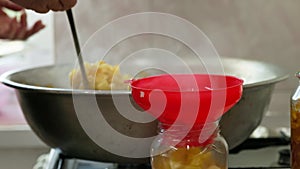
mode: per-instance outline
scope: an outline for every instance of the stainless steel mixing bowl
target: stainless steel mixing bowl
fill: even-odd
[[[72,67],[64,65],[58,66],[49,66],[9,72],[1,76],[2,82],[6,85],[15,88],[19,102],[29,125],[39,138],[51,147],[61,149],[64,154],[71,157],[102,161],[117,162],[123,163],[126,162],[146,162],[149,158],[128,158],[119,156],[105,150],[93,142],[84,130],[79,121],[75,112],[72,95],[83,100],[87,100],[95,96],[97,102],[106,121],[117,131],[125,135],[138,138],[143,138],[156,135],[157,127],[157,122],[153,121],[148,123],[138,123],[130,120],[120,115],[112,100],[112,96],[125,101],[130,95],[130,91],[95,91],[89,92],[69,89],[68,74]],[[279,68],[273,65],[261,62],[238,59],[224,58],[223,63],[226,74],[237,76],[245,80],[244,89],[242,98],[221,120],[220,124],[222,133],[229,144],[229,148],[233,148],[240,144],[249,137],[252,132],[260,123],[265,113],[268,109],[274,86],[278,82],[287,78],[287,74]],[[98,137],[109,144],[122,147],[132,146],[127,142],[123,142],[122,145],[114,145],[114,141],[112,137],[104,137],[100,134]],[[86,117],[92,116],[95,111],[90,106],[88,101],[83,101],[83,107],[86,111]],[[136,150],[149,152],[151,142],[136,146]],[[121,111],[126,111],[130,110],[125,104]],[[100,121],[99,124],[105,123]],[[131,64],[139,64],[140,62]],[[45,87],[50,85],[52,87]]]

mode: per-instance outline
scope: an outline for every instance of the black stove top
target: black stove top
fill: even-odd
[[[262,138],[256,139],[249,139],[237,147],[231,150],[229,156],[229,168],[234,169],[273,169],[290,168],[290,159],[289,140],[282,138]],[[106,163],[70,158],[65,156],[61,154],[59,150],[51,150],[49,157],[49,165],[47,169],[151,169],[150,164],[122,164]],[[261,165],[257,160],[258,158],[261,162]],[[257,156],[262,156],[262,158],[256,157]],[[240,159],[240,164],[235,161],[239,161]]]

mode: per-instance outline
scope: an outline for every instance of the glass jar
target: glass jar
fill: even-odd
[[[300,84],[299,82],[298,86],[293,94],[292,94],[290,104],[291,111],[290,115],[291,127],[291,168],[296,169],[300,168]],[[300,72],[297,72],[295,76],[299,78],[300,81]]]
[[[175,125],[159,124],[159,134],[152,144],[151,151],[151,163],[152,169],[219,169],[224,169],[228,168],[227,158],[228,156],[228,147],[226,142],[224,138],[220,135],[219,130],[219,121],[215,122],[204,124],[197,124],[193,126],[189,127],[184,125]]]

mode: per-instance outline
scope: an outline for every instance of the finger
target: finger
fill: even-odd
[[[64,0],[60,0],[58,1],[62,1],[61,2],[63,5],[65,9],[66,10],[71,8],[75,6],[77,2],[77,0],[66,0],[68,1]]]
[[[50,5],[48,6],[50,10],[57,11],[62,11],[67,10],[73,7],[77,2],[77,0],[56,0],[54,1],[50,1],[52,2],[48,4]]]
[[[31,29],[29,29],[26,33],[25,39],[29,38],[29,37],[38,32],[44,28],[45,28],[45,26],[40,19],[39,21],[38,21],[33,25]]]
[[[35,33],[43,29],[44,27],[45,29],[45,25],[41,22],[43,21],[40,20],[36,22],[32,28],[33,32],[34,33]]]
[[[69,9],[74,6],[77,2],[77,0],[53,0],[49,1],[43,0],[34,1],[34,2],[31,0],[10,0],[28,9],[34,10],[35,11],[39,13],[46,13],[50,10],[57,11],[61,11]]]
[[[25,8],[23,8],[23,7],[9,0],[0,0],[0,6],[7,8],[12,10],[19,11]]]
[[[0,16],[7,16],[7,14],[1,9],[0,10]],[[1,5],[0,7],[1,8]]]
[[[14,40],[18,39],[19,40],[23,40],[23,39],[25,35],[24,31],[25,33],[26,31],[26,27],[25,29],[21,27],[23,26],[19,25],[17,28],[17,30],[16,30],[14,35],[12,39]]]
[[[3,29],[0,33],[0,39],[8,39],[9,29]]]
[[[34,8],[29,7],[27,8],[36,11],[34,12],[41,13],[46,13],[50,11],[51,10],[47,7],[32,7]]]
[[[27,26],[27,19],[26,21],[27,16],[25,12],[21,15],[19,25],[20,25],[16,33],[15,38],[18,39],[24,39],[26,38]]]
[[[10,29],[7,37],[9,38],[7,39],[14,39],[15,37],[15,35],[17,31],[19,26],[16,18],[13,18],[10,24]]]
[[[62,11],[64,8],[64,4],[60,2],[62,1],[59,0],[53,0],[48,2],[50,3],[47,5],[48,9],[55,11]]]
[[[27,15],[25,11],[21,11],[24,13],[21,14],[20,21],[21,26],[27,28]]]
[[[3,18],[5,19],[0,19],[1,22],[6,23],[6,24],[0,27],[0,39],[7,39],[9,33],[11,21],[11,19],[7,18]]]
[[[49,11],[48,7],[47,9],[47,4],[48,2],[44,0],[34,0],[36,1],[30,0],[10,0],[17,4],[27,9],[30,9],[35,11],[39,13],[45,13]]]

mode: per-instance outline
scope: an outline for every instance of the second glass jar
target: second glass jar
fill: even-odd
[[[298,87],[297,85],[295,92],[292,94],[290,102],[290,109],[291,132],[291,168],[294,169],[299,169],[300,167],[300,123],[300,72],[298,72],[294,75],[299,79]]]

